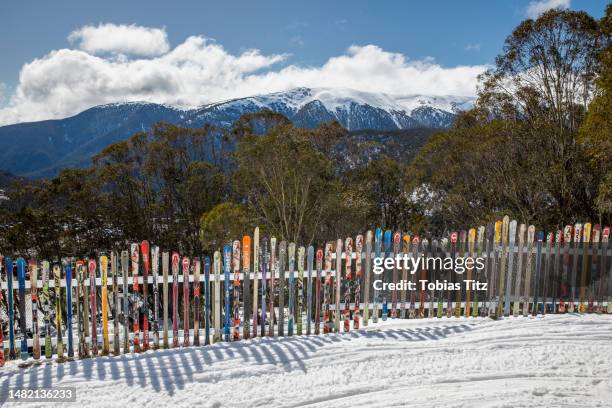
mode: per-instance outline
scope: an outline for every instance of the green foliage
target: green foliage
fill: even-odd
[[[229,202],[225,202],[218,205],[202,215],[200,222],[200,236],[202,247],[205,251],[212,252],[217,249],[222,247],[225,243],[233,239],[238,239],[246,234],[250,235],[255,227],[249,214],[245,206]]]
[[[584,12],[550,10],[536,20],[527,20],[520,24],[506,40],[503,53],[497,58],[495,67],[483,75],[479,97],[475,108],[459,116],[455,129],[433,136],[415,158],[411,171],[418,177],[413,187],[419,203],[430,211],[431,221],[435,229],[441,230],[485,223],[506,214],[526,222],[533,222],[550,229],[579,219],[598,219],[595,198],[605,172],[598,171],[589,160],[584,147],[577,140],[578,130],[583,120],[589,90],[596,86],[595,77],[606,64],[598,64],[597,55],[608,45],[608,38],[600,32],[597,22]],[[598,124],[602,129],[601,144],[609,143],[610,122]],[[609,116],[610,103],[600,108]],[[600,159],[609,165],[610,154]],[[605,188],[600,197],[609,194]]]

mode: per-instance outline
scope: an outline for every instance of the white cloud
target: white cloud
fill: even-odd
[[[215,42],[199,36],[193,36],[164,54],[149,58],[118,58],[114,55],[94,55],[84,50],[62,49],[53,51],[24,65],[21,70],[19,82],[7,106],[0,109],[0,124],[5,124],[70,116],[92,106],[105,103],[143,100],[185,107],[195,106],[227,99],[290,89],[298,86],[317,87],[344,87],[365,91],[395,94],[459,95],[475,95],[477,78],[486,66],[466,66],[442,67],[432,59],[410,60],[404,54],[388,52],[375,45],[351,46],[344,54],[330,58],[322,65],[305,67],[290,64],[278,67],[274,65],[287,60],[288,56],[283,54],[262,55],[259,50],[250,50],[234,55]]]
[[[482,44],[477,43],[475,44],[467,44],[464,48],[464,50],[469,51],[480,51],[481,45]]]
[[[70,33],[68,38],[71,43],[78,43],[78,48],[91,54],[102,53],[111,53],[126,54],[142,56],[155,56],[167,53],[170,47],[165,29],[152,28],[133,25],[100,24],[97,26],[85,26]]]
[[[540,15],[546,11],[550,9],[557,8],[566,9],[570,7],[571,0],[542,0],[538,1],[533,1],[529,3],[526,9],[526,14],[529,18],[536,19]]]

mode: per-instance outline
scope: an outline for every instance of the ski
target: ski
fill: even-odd
[[[56,314],[56,329],[57,341],[56,345],[57,351],[57,360],[60,362],[64,360],[63,336],[62,327],[62,316],[61,293],[61,270],[60,265],[53,265],[54,283],[55,300]]]
[[[292,336],[294,333],[295,309],[295,247],[295,243],[290,243],[288,249],[289,285],[288,301],[289,303],[288,328],[288,336]]]
[[[394,261],[399,254],[400,250],[401,233],[398,231],[396,231],[393,236],[393,243]],[[391,297],[391,318],[397,318],[397,290],[392,290]],[[397,262],[394,262],[394,265],[392,273],[392,281],[394,285],[397,285],[399,277],[399,271],[397,266]]]
[[[286,267],[287,243],[286,241],[282,241],[279,246],[279,257],[278,261],[279,279],[278,291],[279,293],[278,316],[278,336],[285,336],[285,275]]]
[[[204,289],[205,301],[205,310],[204,314],[205,324],[205,340],[204,344],[209,346],[210,342],[210,337],[211,315],[211,305],[210,282],[210,272],[211,266],[210,257],[206,256],[204,259],[204,273],[205,285]]]
[[[323,333],[326,334],[333,331],[333,323],[331,311],[333,285],[332,270],[332,253],[333,255],[332,243],[328,242],[325,247],[325,276],[324,289],[323,312]],[[292,277],[292,272],[293,268],[290,262],[290,280]]]
[[[435,265],[432,265],[431,270],[430,270],[426,261],[430,255],[431,248],[434,244],[434,239],[430,244],[429,240],[424,238],[421,243],[422,247],[422,257],[424,261],[423,264],[423,268],[421,274],[421,278],[422,292],[426,294],[427,292],[425,286],[428,281],[434,281],[435,283],[435,279],[431,279],[432,275],[435,275]],[[427,314],[427,318],[432,318],[434,311],[434,290],[430,288],[429,293],[429,302]],[[428,274],[430,277],[430,279],[428,280]]]
[[[476,257],[478,258],[482,258],[483,250],[483,246],[485,231],[485,226],[479,226],[477,234],[477,247],[476,252],[477,250]],[[472,316],[477,318],[480,314],[479,299],[479,292],[481,291],[476,290],[474,294],[474,307],[472,312]],[[484,274],[483,275],[484,270],[477,270],[477,277],[480,282],[482,282]]]
[[[141,242],[140,247],[142,262],[143,281],[142,296],[142,330],[143,336],[142,351],[146,351],[150,348],[149,341],[149,319],[148,290],[149,282],[148,280],[150,264],[150,245],[148,241],[145,240]]]
[[[312,310],[312,294],[313,288],[312,284],[313,282],[312,278],[314,259],[314,246],[309,246],[307,250],[307,296],[306,319],[307,325],[306,332],[307,336],[311,334]]]
[[[411,277],[411,284],[413,289],[410,293],[410,299],[409,318],[413,319],[417,317],[416,308],[416,296],[417,288],[416,284],[417,276],[417,268],[412,272]],[[412,237],[412,252],[411,256],[414,260],[418,258],[418,247],[421,239],[417,236]]]
[[[515,292],[512,312],[514,317],[518,317],[520,308],[520,293],[523,266],[524,250],[526,228],[527,228],[525,224],[520,224],[518,232],[518,241],[517,264],[517,269],[515,285]]]
[[[172,275],[173,279],[172,283],[173,299],[173,314],[172,318],[173,338],[173,347],[175,348],[179,346],[178,331],[179,310],[178,299],[178,283],[179,269],[180,257],[177,252],[172,252]],[[136,332],[134,336],[136,337]]]
[[[35,360],[40,360],[40,340],[38,320],[38,281],[37,283],[38,275],[38,266],[36,260],[31,260],[29,263],[30,276],[32,309],[32,322],[33,344],[33,349],[32,353]],[[3,344],[0,340],[0,348],[3,348]],[[4,350],[0,350],[1,355]],[[0,332],[2,327],[0,324]]]
[[[200,267],[200,260],[197,256],[193,261],[194,263],[193,271],[194,287],[193,291],[194,307],[193,305],[194,313],[194,333],[193,346],[200,346],[199,334],[200,324]]]
[[[576,290],[577,280],[578,266],[579,254],[582,238],[583,224],[578,223],[574,226],[573,249],[572,265],[571,282],[571,299],[569,305],[569,312],[575,312]]]
[[[253,242],[253,298],[252,321],[252,337],[257,337],[257,331],[259,323],[258,320],[258,314],[259,312],[258,307],[259,287],[258,289],[259,281],[259,259],[260,255],[259,242],[259,227],[256,227],[254,231]]]
[[[434,238],[430,244],[428,240],[424,239],[422,244],[423,248],[423,258],[426,260],[432,255],[434,254],[435,249],[437,246],[437,242]],[[435,298],[435,289],[431,288],[429,292],[429,304],[427,318],[434,318]],[[430,270],[426,261],[425,268],[426,272],[429,276],[428,282],[436,282],[436,275],[435,264],[431,266]],[[427,279],[426,274],[423,279]]]
[[[422,242],[419,237],[415,236],[413,239],[414,248],[413,250],[415,259],[419,260],[419,249],[422,243],[423,247],[428,244],[425,238]],[[420,299],[418,312],[417,317],[422,319],[424,316],[425,292],[425,289],[421,286],[420,293]],[[424,281],[426,278],[426,271],[424,263],[419,262],[420,266],[420,280]],[[418,286],[418,282],[415,281],[414,287],[415,291]],[[416,277],[416,273],[414,276]]]
[[[43,313],[45,325],[45,356],[47,360],[51,359],[53,354],[52,349],[51,326],[51,308],[49,288],[50,265],[48,261],[42,261],[42,277],[43,287],[41,297],[41,306]]]
[[[124,334],[123,343],[124,353],[130,353],[129,330],[129,285],[128,281],[129,277],[129,256],[128,251],[123,250],[121,253],[122,286],[123,320],[123,330]],[[84,319],[86,327],[88,325],[87,319]],[[87,303],[85,299],[85,306]]]
[[[241,244],[239,240],[234,240],[232,247],[233,275],[233,301],[232,314],[233,328],[232,332],[234,341],[240,340],[239,327],[240,329],[240,258]]]
[[[523,307],[523,316],[527,317],[529,313],[529,300],[531,285],[531,281],[533,274],[533,250],[535,239],[535,228],[533,225],[529,225],[527,232],[527,251],[526,258],[525,279],[524,298],[522,299]]]
[[[120,339],[119,318],[120,306],[119,308],[118,279],[118,257],[116,252],[111,252],[111,265],[112,281],[113,303],[113,324],[114,328],[113,333],[113,352],[116,356],[120,354]]]
[[[595,279],[594,279],[597,274],[598,252],[600,244],[601,229],[601,225],[597,224],[593,227],[592,243],[591,248],[591,265],[589,278],[588,301],[588,306],[587,313],[593,313],[595,308],[594,304],[595,292]],[[599,276],[599,281],[603,280],[601,276]]]
[[[589,253],[591,237],[591,223],[584,223],[583,235],[582,268],[580,279],[579,302],[579,312],[584,314],[587,310],[586,298],[587,284],[587,278],[589,266]]]
[[[392,233],[390,230],[386,230],[384,234],[383,243],[384,241],[384,246],[385,258],[389,258],[391,253],[391,245]],[[383,286],[382,293],[382,320],[386,321],[389,314],[388,311],[388,292]],[[382,274],[383,278],[386,283],[390,281],[386,267]]]
[[[498,280],[497,266],[498,256],[500,249],[502,230],[502,221],[495,221],[494,231],[494,235],[493,242],[491,250],[491,268],[490,273],[491,281],[489,287],[489,316],[494,316],[496,309],[494,303],[494,297],[497,292],[497,288],[496,288]]]
[[[97,331],[97,317],[96,294],[96,262],[93,258],[88,261],[89,276],[90,282],[90,289],[91,295],[90,294],[91,307],[91,344],[92,356],[98,356]]]
[[[159,252],[160,248],[157,246],[153,246],[151,253],[151,264],[152,268],[153,288],[153,324],[154,348],[157,349],[160,347],[159,324],[159,265]]]
[[[163,349],[169,349],[168,328],[168,278],[170,266],[169,264],[170,260],[170,256],[169,252],[162,252],[162,291],[163,307],[162,312],[163,326],[162,330],[163,334],[162,337]],[[126,323],[127,326],[127,320]]]
[[[261,303],[260,334],[263,338],[266,334],[265,328],[266,320],[266,303],[267,281],[267,275],[269,262],[268,253],[268,242],[267,237],[263,237],[262,241],[261,258],[262,269],[261,278]]]
[[[188,257],[184,256],[182,260],[183,287],[183,327],[184,325],[183,334],[183,347],[187,347],[190,345],[189,312],[189,279],[190,265],[191,263]]]
[[[87,305],[84,298],[85,288],[85,282],[86,268],[82,260],[76,262],[77,284],[77,316],[79,332],[78,353],[79,360],[81,359],[89,357],[89,353],[84,332],[84,327],[89,324],[84,319],[84,310]]]
[[[545,314],[547,313],[547,307],[549,295],[549,291],[550,273],[552,248],[554,240],[554,234],[551,232],[549,232],[546,237],[546,257],[543,256],[544,266],[543,271],[543,289],[542,294],[543,298],[542,307],[542,313]]]
[[[452,264],[455,265],[457,243],[458,237],[458,233],[453,231],[450,235],[450,256],[452,260]],[[446,316],[448,318],[452,317],[453,309],[452,299],[453,295],[452,285],[449,285],[447,300]],[[455,276],[454,270],[450,271],[450,276],[449,283],[453,284],[452,283],[454,279],[454,274]]]
[[[604,227],[602,232],[601,247],[601,253],[600,278],[600,288],[598,298],[598,305],[597,312],[602,313],[606,311],[603,305],[604,304],[604,300],[608,300],[608,305],[610,305],[610,300],[606,296],[606,291],[609,284],[609,279],[610,279],[607,275],[607,264],[606,262],[608,257],[607,254],[610,232],[610,227]]]
[[[66,296],[67,316],[68,354],[68,358],[70,359],[74,358],[73,340],[72,301],[72,268],[69,260],[65,266],[66,284]]]
[[[517,221],[512,219],[509,226],[509,232],[508,263],[507,278],[506,276],[504,303],[503,315],[507,318],[510,314],[511,293],[512,285],[512,279],[514,260],[514,251],[516,235]]]
[[[463,279],[457,278],[459,279],[456,292],[455,317],[457,318],[461,317],[462,291]],[[464,229],[459,234],[459,256],[463,258],[465,256],[467,233]],[[463,277],[463,274],[460,275]],[[467,307],[467,301],[466,304]]]
[[[408,259],[410,252],[411,236],[408,234],[404,234],[402,241],[402,252],[404,259]],[[405,319],[406,317],[406,313],[407,293],[406,289],[402,289],[400,296],[400,318]],[[409,274],[409,262],[404,262],[404,268],[402,268],[402,281],[404,284],[408,282]]]
[[[471,283],[473,275],[473,266],[469,267],[468,265],[467,270],[467,276],[466,295],[464,313],[464,317],[470,317],[472,305],[471,304],[471,293],[472,295],[471,287]],[[468,229],[468,257],[475,258],[474,249],[475,251],[476,231],[474,228]]]
[[[26,328],[26,309],[25,305],[26,301],[25,284],[25,276],[26,268],[24,259],[20,257],[17,260],[18,286],[19,304],[20,348],[20,355],[22,360],[27,360],[29,356],[28,350]]]
[[[500,264],[498,286],[498,299],[495,317],[499,318],[503,316],[504,306],[504,300],[506,280],[507,270],[509,235],[509,225],[510,223],[509,216],[503,216],[502,227],[502,232],[501,241],[502,245],[500,253]]]
[[[252,313],[251,307],[252,303],[251,298],[251,282],[250,271],[251,249],[251,236],[245,235],[242,240],[242,268],[244,276],[243,295],[244,302],[243,303],[243,339],[249,339],[251,330],[250,325],[250,317]]]
[[[215,278],[214,287],[214,298],[215,302],[214,307],[214,325],[213,342],[216,343],[221,341],[221,291],[220,287],[221,283],[221,254],[219,250],[214,252],[213,266],[214,278]]]
[[[441,289],[437,291],[437,304],[436,317],[439,319],[443,317],[444,311],[444,291]],[[439,242],[439,244],[435,251],[441,251],[440,250],[444,253],[446,253],[447,246],[448,242],[448,238],[442,238]],[[439,279],[441,279],[443,270],[444,269],[440,268]],[[437,257],[438,253],[436,252],[435,254]],[[453,273],[450,270],[449,273]],[[446,284],[446,279],[445,282]]]
[[[14,312],[13,287],[13,265],[11,257],[6,257],[5,262],[5,269],[7,277],[7,309],[9,321],[9,360],[13,360],[16,359],[15,341]]]
[[[270,317],[268,323],[268,336],[272,337],[274,336],[275,316],[275,301],[274,303],[275,295],[274,291],[275,283],[275,275],[277,270],[277,266],[276,251],[277,247],[276,238],[272,237],[270,240],[270,260],[265,262],[269,265],[269,313]]]
[[[109,348],[108,317],[108,291],[107,286],[108,264],[108,258],[105,254],[99,257],[99,261],[101,276],[101,281],[102,285],[101,290],[102,312],[102,322],[103,340],[102,355],[108,355],[110,351]]]
[[[355,271],[354,296],[354,304],[353,327],[354,331],[360,329],[360,315],[361,293],[362,264],[363,246],[363,235],[359,234],[356,238],[355,245],[356,252]],[[319,252],[317,252],[317,266],[320,262]],[[318,290],[317,292],[317,307],[318,305]],[[317,315],[317,322],[318,320],[318,313]],[[318,331],[314,334],[318,334]],[[319,266],[317,269],[320,270]]]
[[[298,271],[297,290],[297,302],[296,325],[297,335],[302,335],[302,328],[303,306],[303,290],[304,268],[305,248],[301,246],[298,250],[298,260],[297,267]]]
[[[336,280],[335,291],[335,298],[334,321],[334,331],[339,334],[340,330],[340,308],[341,286],[342,281],[341,277],[342,265],[342,240],[338,239],[336,243],[336,259],[335,276]]]
[[[369,303],[370,297],[369,295],[371,290],[370,285],[370,281],[372,261],[371,257],[372,253],[372,241],[373,235],[370,229],[366,234],[365,248],[366,248],[365,254],[366,258],[365,272],[364,293],[364,313],[363,318],[364,322],[364,326],[367,326],[369,322]]]
[[[602,275],[606,276],[606,285],[603,285],[603,289],[607,291],[607,304],[605,310],[603,307],[603,290],[602,293],[602,311],[611,314],[612,312],[612,267],[606,265],[605,259],[607,258],[607,253],[609,245],[610,229],[608,225],[604,230],[603,237],[604,235],[605,244],[603,244],[602,253],[603,251],[601,270]]]
[[[544,232],[540,230],[537,234],[536,255],[536,263],[534,279],[534,295],[532,307],[532,312],[533,316],[538,316],[539,306],[540,284],[541,271],[542,265],[542,251],[544,236]]]
[[[484,295],[480,315],[482,317],[486,317],[489,315],[491,286],[492,285],[491,268],[492,259],[491,252],[491,247],[493,243],[494,237],[494,224],[489,223],[486,227],[485,233],[486,235],[485,239],[484,256],[486,257],[484,267],[483,275],[487,282],[487,290]]]
[[[559,265],[561,257],[561,243],[563,239],[563,231],[557,229],[557,233],[555,235],[555,257],[553,271],[553,294],[552,313],[558,313],[559,309],[557,303],[559,299],[561,293],[560,276]]]
[[[353,242],[351,237],[347,237],[345,241],[345,278],[344,305],[344,332],[350,332],[350,300],[351,296],[352,274],[352,248]]]
[[[382,251],[381,252],[382,238],[383,234],[381,228],[377,228],[375,231],[374,242],[374,253],[375,259],[380,259]],[[377,324],[378,318],[378,313],[380,305],[379,306],[380,300],[380,290],[374,288],[374,294],[373,317],[373,322]],[[381,273],[381,281],[384,277],[384,273]]]
[[[321,309],[320,311],[321,303],[321,280],[322,268],[323,250],[320,248],[318,248],[316,254],[316,284],[315,307],[315,327],[314,331],[315,335],[320,335],[320,317]]]
[[[232,248],[230,244],[225,244],[223,251],[223,258],[224,280],[225,285],[224,290],[224,324],[225,342],[231,342],[230,329],[231,320],[230,307],[230,277],[232,258]]]
[[[133,282],[132,303],[133,336],[133,352],[140,352],[140,329],[139,325],[140,321],[139,304],[139,283],[138,279],[139,271],[139,246],[135,243],[131,243],[131,261]]]
[[[570,257],[570,247],[572,235],[572,225],[565,225],[563,232],[563,246],[562,265],[561,288],[561,292],[559,302],[559,312],[564,313],[568,311],[567,307],[569,300],[570,288],[569,279]]]

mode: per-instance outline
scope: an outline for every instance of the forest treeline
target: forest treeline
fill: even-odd
[[[337,123],[325,123],[314,129],[297,128],[282,115],[268,111],[245,115],[228,130],[212,126],[190,129],[162,123],[102,150],[88,168],[65,169],[54,179],[15,184],[5,192],[10,199],[0,201],[0,252],[43,257],[86,256],[92,251],[126,248],[126,243],[147,239],[162,247],[194,254],[215,250],[228,240],[249,233],[259,224],[264,233],[303,244],[318,243],[378,227],[407,230],[415,234],[438,234],[499,219],[502,214],[549,230],[581,219],[609,224],[612,219],[612,51],[609,38],[612,32],[612,5],[599,22],[582,11],[550,10],[536,20],[526,19],[508,36],[494,66],[480,77],[477,101],[472,109],[458,115],[454,128],[432,135],[410,162],[381,154],[363,160],[363,146],[353,142],[350,134]]]

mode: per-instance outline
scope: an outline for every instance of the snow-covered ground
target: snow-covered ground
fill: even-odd
[[[543,318],[509,318],[499,321],[484,319],[453,319],[391,320],[345,334],[249,340],[235,343],[149,352],[142,354],[99,358],[60,364],[55,363],[21,369],[13,362],[0,371],[0,406],[46,406],[50,404],[7,403],[6,398],[10,388],[73,386],[77,388],[78,405],[84,407],[117,407],[266,406],[270,407],[311,405],[325,407],[363,406],[476,407],[612,407],[612,316],[592,315],[550,315]]]

